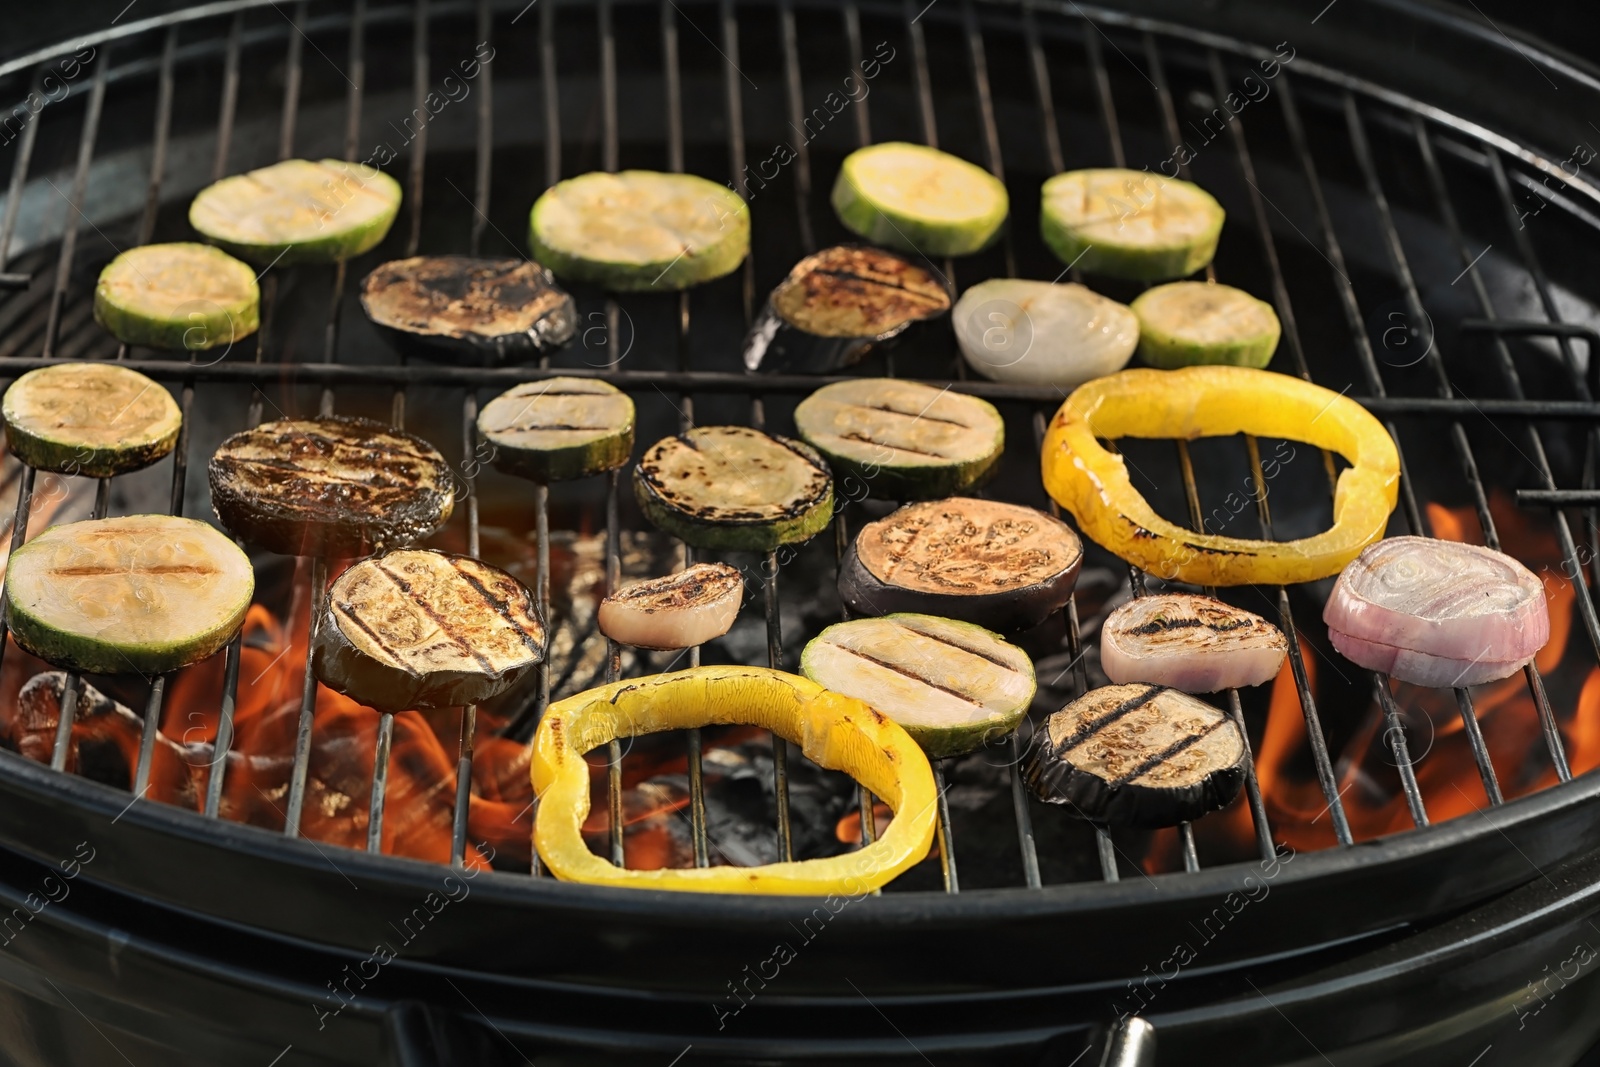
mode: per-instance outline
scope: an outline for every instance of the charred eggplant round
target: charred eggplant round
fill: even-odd
[[[793,416],[800,436],[824,455],[837,476],[856,478],[869,496],[897,500],[920,500],[937,498],[972,489],[996,467],[1004,446],[1004,422],[995,407],[982,399],[909,381],[881,378],[838,382],[817,390],[798,405]]]
[[[556,284],[550,272],[535,262],[518,259],[484,259],[452,255],[414,257],[382,264],[364,279],[361,296],[362,310],[399,351],[419,357],[467,364],[490,365],[526,360],[564,345],[576,331],[577,313],[573,298]]]
[[[634,439],[635,409],[631,398],[607,382],[584,378],[557,377],[518,385],[492,400],[480,413],[476,424],[481,438],[493,448],[493,465],[501,471],[543,483],[587,477],[623,466],[631,456]]]
[[[168,455],[174,449],[181,427],[181,411],[166,389],[142,374],[112,363],[64,363],[31,371],[18,378],[5,393],[1,405],[9,448],[22,462],[39,470],[94,477],[108,477],[147,467]]]
[[[9,557],[4,591],[11,633],[21,648],[59,667],[101,674],[163,674],[208,657],[226,645],[242,624],[254,593],[253,570],[246,554],[206,522],[165,515],[137,515],[78,522],[52,527],[23,545]]]
[[[443,456],[423,439],[369,419],[336,416],[276,421],[234,435],[222,443],[208,466],[213,505],[224,526],[249,543],[279,553],[347,558],[418,541],[442,526],[453,510],[452,472]]]
[[[744,579],[738,570],[724,563],[695,563],[679,573],[634,583],[603,599],[598,610],[598,624],[602,633],[620,643],[653,650],[670,650],[694,647],[728,633],[742,605]]]
[[[863,527],[841,563],[838,581],[839,596],[856,613],[867,615],[914,612],[960,619],[999,632],[1014,632],[1037,625],[1069,600],[1082,563],[1082,542],[1064,522],[1031,508],[982,499],[956,497],[912,504]]]
[[[1228,714],[1186,694],[1153,685],[1131,684],[1097,688],[1050,716],[1035,742],[1023,776],[1040,800],[1068,805],[1075,815],[1096,823],[1149,828],[1172,826],[1226,806],[1236,797],[1244,781],[1246,749],[1241,732]]]
[[[767,552],[782,545],[806,541],[828,525],[833,509],[833,486],[828,466],[814,449],[799,441],[740,426],[701,427],[660,440],[644,454],[635,469],[634,494],[646,517],[661,529],[697,548]]]
[[[1036,689],[1034,667],[1024,651],[983,627],[933,616],[906,613],[858,619],[829,626],[806,646],[801,657],[801,673],[829,689],[861,700],[903,727],[932,759],[961,755],[1014,730],[1029,707]]]
[[[853,365],[874,348],[904,333],[911,324],[943,315],[952,308],[949,289],[936,275],[897,255],[867,246],[836,246],[802,259],[771,294],[746,339],[742,358],[750,371],[827,373]]]
[[[543,659],[545,632],[537,617],[532,594],[515,577],[475,559],[426,550],[401,549],[354,564],[333,583],[315,639],[311,666],[321,683],[377,710],[394,711],[476,704],[506,691]]]

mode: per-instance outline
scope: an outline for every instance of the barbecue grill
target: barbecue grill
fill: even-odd
[[[207,673],[129,683],[51,675],[10,648],[4,694],[44,716],[12,727],[0,767],[0,997],[11,1020],[2,1058],[15,1064],[909,1063],[1565,1063],[1600,1037],[1592,914],[1600,908],[1600,829],[1592,815],[1600,756],[1600,624],[1587,582],[1600,580],[1594,342],[1600,194],[1588,178],[1600,81],[1584,65],[1414,0],[1342,0],[1318,13],[1259,3],[1129,2],[1116,10],[1043,0],[534,3],[223,0],[165,14],[108,10],[100,29],[0,64],[0,92],[27,103],[0,124],[11,175],[0,226],[0,346],[10,377],[60,359],[120,359],[178,392],[186,427],[172,464],[95,486],[92,515],[141,509],[210,514],[200,465],[223,436],[281,413],[367,414],[404,424],[453,456],[464,501],[446,543],[492,559],[522,552],[546,613],[559,612],[581,548],[608,589],[629,569],[687,558],[646,535],[617,474],[547,491],[488,471],[472,431],[479,403],[512,384],[552,373],[601,376],[635,396],[642,444],[695,423],[738,422],[786,431],[794,402],[830,377],[745,374],[739,344],[760,297],[802,254],[845,237],[826,203],[842,155],[868,141],[919,140],[974,159],[1009,183],[1014,217],[999,247],[937,268],[959,287],[991,276],[1057,277],[1036,232],[1038,182],[1067,167],[1147,165],[1201,181],[1230,212],[1214,276],[1273,300],[1285,328],[1274,368],[1349,393],[1388,423],[1406,463],[1393,531],[1477,539],[1543,565],[1565,647],[1500,687],[1425,694],[1358,671],[1329,652],[1318,620],[1327,585],[1234,591],[1292,634],[1290,670],[1269,693],[1225,695],[1258,755],[1236,805],[1169,834],[1099,831],[1027,798],[1018,771],[1028,735],[940,765],[937,856],[872,898],[818,901],[611,890],[557,882],[504,847],[530,828],[530,808],[489,809],[486,763],[518,748],[550,700],[598,679],[662,667],[585,637],[511,706],[432,717],[445,759],[419,769],[410,719],[369,712],[335,736],[302,662],[281,750],[245,751],[233,719],[260,681],[242,668],[296,650],[330,575],[325,561],[257,561],[292,634],[261,651],[248,630]],[[479,368],[400,361],[361,318],[353,291],[377,262],[422,251],[520,255],[529,204],[545,185],[589,169],[684,169],[733,184],[753,206],[753,255],[736,275],[680,296],[579,293],[579,341],[537,366]],[[403,179],[407,201],[385,245],[348,266],[265,272],[259,337],[189,361],[116,346],[90,318],[93,278],[119,247],[186,236],[186,202],[213,178],[292,156],[373,159]],[[682,782],[666,815],[696,863],[716,862],[735,836],[766,858],[845,849],[881,830],[879,809],[778,742],[691,734],[607,752],[600,848],[637,860],[641,760]],[[1214,531],[1288,539],[1327,525],[1334,463],[1308,447],[1245,441],[1122,442],[1154,507]],[[735,560],[750,578],[755,639],[704,653],[792,668],[800,644],[839,615],[831,590],[834,560],[877,503],[851,499],[827,535],[797,551]],[[1035,447],[1059,392],[966,379],[951,340],[926,336],[865,365],[991,398],[1007,416],[1010,447],[988,495],[1042,507]],[[1147,583],[1102,553],[1070,608],[1026,638],[1050,700],[1091,685],[1093,633],[1111,585]],[[209,685],[193,792],[173,804],[173,702]],[[13,469],[13,549],[73,490]],[[448,815],[428,858],[402,852],[395,827],[423,781]],[[113,699],[131,704],[137,747],[110,760],[83,727],[117,719]],[[744,762],[742,810],[709,795],[732,751]],[[272,787],[249,826],[227,784],[257,774]],[[332,788],[325,767],[355,740],[357,788]],[[335,844],[307,828],[337,823],[352,833]]]

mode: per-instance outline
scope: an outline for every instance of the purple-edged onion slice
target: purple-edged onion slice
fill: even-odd
[[[1101,635],[1101,666],[1108,678],[1116,684],[1147,682],[1191,693],[1212,692],[1261,684],[1277,676],[1287,654],[1287,640],[1281,631],[1261,617],[1212,598],[1193,594],[1176,593],[1141,596],[1120,606],[1105,619]]]
[[[1507,677],[1528,662],[1549,640],[1550,625],[1544,588],[1539,578],[1510,556],[1484,547],[1434,539],[1408,536],[1386,539],[1369,546],[1341,572],[1323,615],[1333,646],[1358,665],[1390,674],[1399,680],[1434,687],[1466,687]]]

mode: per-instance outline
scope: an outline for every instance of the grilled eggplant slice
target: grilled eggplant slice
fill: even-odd
[[[983,627],[928,615],[903,613],[853,620],[828,627],[805,647],[801,659],[801,673],[829,689],[861,700],[903,727],[932,759],[961,755],[1014,731],[1030,704],[1036,689],[1034,667],[1025,652]]]
[[[660,440],[644,454],[635,469],[634,494],[646,517],[658,527],[697,548],[764,552],[809,539],[828,525],[833,511],[833,488],[828,466],[814,449],[799,441],[740,426],[709,426]]]
[[[923,613],[958,619],[1004,633],[1032,628],[1069,600],[1082,563],[1082,542],[1066,524],[1035,509],[988,500],[954,497],[942,500],[912,504],[862,528],[840,565],[838,588],[841,599],[856,613],[873,616],[899,612]]]
[[[679,573],[634,583],[603,599],[598,609],[598,624],[602,633],[619,643],[652,650],[673,650],[697,646],[729,632],[741,607],[744,589],[743,577],[738,570],[724,563],[695,563]]]
[[[1272,305],[1241,290],[1225,285],[1203,282],[1177,282],[1151,288],[1134,300],[1130,307],[1140,320],[1139,351],[1144,362],[1164,370],[1200,364],[1221,364],[1262,369],[1270,362],[1281,336],[1281,325]]]
[[[22,462],[39,470],[95,477],[108,477],[147,467],[173,452],[181,426],[181,411],[166,389],[146,376],[113,363],[64,363],[31,371],[19,377],[5,393],[1,405],[9,448]]]
[[[227,644],[243,623],[255,589],[250,559],[230,540],[203,521],[164,515],[138,515],[70,523],[50,528],[12,553],[6,570],[5,595],[11,633],[21,648],[59,667],[99,674],[163,674],[206,658]]]
[[[927,146],[901,142],[886,142],[862,148],[845,157],[830,198],[843,225],[874,243],[925,256],[964,255],[982,250],[997,238],[1010,208],[1005,185],[984,169],[958,157]]]
[[[1259,616],[1210,597],[1181,593],[1139,596],[1115,609],[1103,622],[1101,634],[1101,667],[1113,683],[1146,682],[1195,693],[1259,685],[1276,677],[1288,653],[1286,635]]]
[[[1043,239],[1060,260],[1090,273],[1141,281],[1164,281],[1188,276],[1208,264],[1214,255],[1226,213],[1216,199],[1196,184],[1142,171],[1123,169],[1088,169],[1058,173],[1042,186],[1041,230]]]
[[[423,358],[475,365],[492,365],[527,360],[565,345],[577,328],[577,310],[572,297],[556,285],[550,272],[536,263],[519,259],[484,259],[452,255],[414,257],[382,264],[363,281],[361,301],[364,312],[399,352]]]
[[[746,202],[729,187],[692,175],[637,170],[617,173],[593,172],[555,184],[537,199],[530,216],[530,244],[535,258],[564,279],[588,282],[617,291],[679,291],[733,272],[749,252],[750,216]]]
[[[624,466],[631,455],[634,439],[635,409],[631,399],[609,383],[585,378],[557,377],[518,385],[492,400],[480,413],[477,424],[480,437],[492,447],[495,468],[542,484],[585,477]]]
[[[869,496],[898,500],[936,499],[973,488],[995,469],[1004,446],[1004,422],[997,410],[985,400],[909,381],[881,378],[836,382],[812,393],[795,410],[794,417],[799,436],[822,453],[838,476],[855,476]]]
[[[229,346],[259,329],[259,288],[253,268],[215,247],[197,243],[173,243],[136,247],[120,254],[101,272],[94,295],[94,319],[123,344],[175,351],[200,351]]]
[[[1191,696],[1154,685],[1112,685],[1093,690],[1050,716],[1041,735],[1037,735],[1023,775],[1041,801],[1068,805],[1075,815],[1096,823],[1148,828],[1172,826],[1226,806],[1238,795],[1245,778],[1246,745],[1235,723],[1226,713]]]
[[[382,243],[397,215],[403,194],[397,181],[368,165],[329,159],[314,161],[295,159],[223,179],[203,189],[190,204],[189,219],[193,229],[234,255],[259,267],[335,262],[359,255]]]
[[[875,348],[903,334],[912,324],[944,315],[952,307],[948,287],[932,273],[899,256],[873,248],[847,245],[829,248],[803,259],[771,294],[746,339],[742,358],[750,371],[828,373],[853,365]]]
[[[512,576],[475,559],[426,550],[401,549],[355,563],[333,583],[314,643],[312,665],[317,678],[325,685],[375,709],[392,712],[476,704],[506,691],[543,659],[545,638],[530,591]]]
[[[213,505],[224,526],[247,542],[278,553],[346,558],[412,543],[431,534],[449,518],[453,504],[452,472],[442,455],[423,439],[370,419],[330,416],[320,418],[276,421],[235,435],[223,442],[208,466]]]

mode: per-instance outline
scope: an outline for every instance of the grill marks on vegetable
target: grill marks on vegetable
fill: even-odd
[[[577,311],[572,297],[554,283],[553,276],[539,264],[519,259],[480,259],[462,256],[420,256],[383,264],[365,278],[360,299],[366,315],[403,349],[420,355],[491,362],[530,357],[565,344],[577,329]]]
[[[479,415],[477,426],[480,437],[493,447],[495,468],[542,483],[584,477],[624,465],[631,455],[634,439],[635,409],[631,398],[606,382],[570,377],[559,377],[515,386],[486,405]]]
[[[350,555],[418,539],[431,533],[448,518],[453,504],[449,468],[440,453],[420,438],[370,420],[344,417],[327,417],[310,420],[282,420],[232,436],[218,449],[209,466],[213,503],[227,528],[269,550],[290,554],[321,552],[331,555]]]
[[[1276,677],[1287,655],[1288,641],[1281,631],[1261,617],[1209,597],[1180,593],[1165,593],[1136,598],[1118,607],[1107,617],[1101,628],[1101,667],[1115,683],[1149,682],[1192,693],[1259,685]]]
[[[147,467],[172,452],[181,428],[181,411],[165,387],[128,368],[106,363],[64,363],[24,373],[6,392],[0,408],[5,420],[8,447],[21,461],[37,469],[84,476],[107,477]]]

